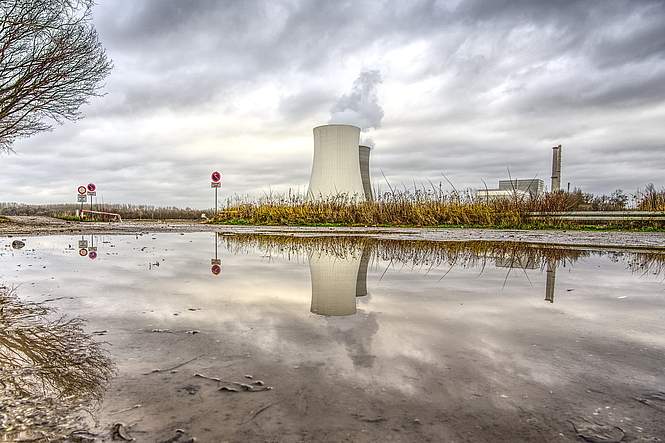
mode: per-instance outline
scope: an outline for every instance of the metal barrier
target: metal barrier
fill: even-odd
[[[83,209],[85,210],[81,210],[81,216],[82,216],[87,213],[92,214],[106,215],[115,217],[120,222],[122,222],[122,218],[121,218],[120,214],[107,212],[99,211],[87,210]]]
[[[572,221],[635,221],[656,220],[665,222],[665,211],[569,211],[567,212],[534,212],[529,214],[529,218],[540,219],[548,219]]]

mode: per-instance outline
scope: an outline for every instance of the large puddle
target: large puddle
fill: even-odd
[[[140,441],[321,441],[574,441],[584,437],[593,441],[656,441],[665,434],[665,254],[553,249],[507,243],[386,241],[345,237],[305,238],[198,233],[130,236],[28,237],[22,249],[13,249],[7,237],[0,244],[0,322],[0,441],[68,435],[77,441],[136,439]]]

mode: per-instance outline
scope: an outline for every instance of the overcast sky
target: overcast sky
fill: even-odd
[[[543,178],[549,187],[551,146],[563,144],[562,183],[591,192],[609,192],[619,187],[631,192],[649,182],[665,185],[665,0],[535,1],[252,1],[98,0],[93,19],[115,68],[104,86],[107,94],[84,107],[85,119],[15,143],[16,154],[0,154],[0,201],[43,202],[75,202],[76,185],[94,181],[105,201],[200,207],[211,207],[210,171],[218,169],[224,174],[222,196],[307,189],[312,157],[312,127],[338,119],[356,119],[376,145],[370,160],[374,184],[386,188],[381,170],[392,184],[439,183],[445,174],[458,188],[492,186],[509,171],[514,178]]]

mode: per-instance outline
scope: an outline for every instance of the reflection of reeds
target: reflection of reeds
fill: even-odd
[[[3,287],[0,291],[0,437],[12,439],[27,433],[33,438],[48,440],[62,438],[80,427],[84,417],[82,413],[100,399],[114,370],[112,362],[99,344],[83,330],[83,320],[76,318],[53,317],[54,311],[43,304],[20,301],[13,291]]]
[[[498,258],[516,263],[533,262],[540,263],[544,266],[547,262],[559,263],[563,261],[574,261],[583,256],[589,255],[586,251],[538,247],[526,243],[510,242],[474,241],[451,241],[441,242],[418,240],[392,240],[347,236],[324,236],[300,237],[273,235],[237,234],[223,236],[226,242],[226,246],[231,252],[238,253],[246,252],[252,249],[258,249],[263,254],[283,257],[288,259],[299,258],[314,253],[322,253],[344,257],[357,254],[368,247],[378,259],[406,265],[435,267],[443,265],[475,266],[481,265],[489,259],[495,260]]]
[[[236,234],[223,236],[227,249],[234,253],[241,253],[259,250],[261,254],[280,257],[291,260],[301,260],[313,253],[322,253],[337,256],[341,258],[355,256],[365,249],[369,249],[377,259],[391,263],[416,267],[436,268],[440,266],[481,267],[491,262],[499,260],[508,267],[520,267],[526,263],[533,264],[543,270],[547,265],[556,266],[566,263],[573,263],[579,259],[593,255],[609,255],[611,259],[624,261],[630,271],[660,274],[665,267],[665,255],[661,252],[646,253],[628,252],[617,253],[553,247],[515,242],[477,241],[452,241],[394,240],[347,236],[317,236],[301,237],[265,234]]]

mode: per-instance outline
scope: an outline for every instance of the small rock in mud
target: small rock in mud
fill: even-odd
[[[612,425],[594,423],[584,419],[579,419],[581,420],[572,423],[577,436],[590,443],[618,443],[622,441],[625,435],[624,431],[620,428]]]
[[[135,439],[128,434],[123,423],[116,423],[112,426],[111,435],[111,439],[115,441],[134,441]]]
[[[24,246],[25,248],[25,242],[24,242],[20,240],[14,240],[11,245],[13,249],[22,249]]]
[[[196,443],[196,438],[188,435],[185,430],[179,429],[175,429],[175,436],[168,439],[160,441],[159,443]]]
[[[665,412],[665,392],[650,392],[645,394],[640,397],[634,399],[641,403],[659,410]]]
[[[201,387],[202,386],[198,385],[189,384],[178,388],[178,392],[185,392],[190,395],[194,395],[198,393]]]

